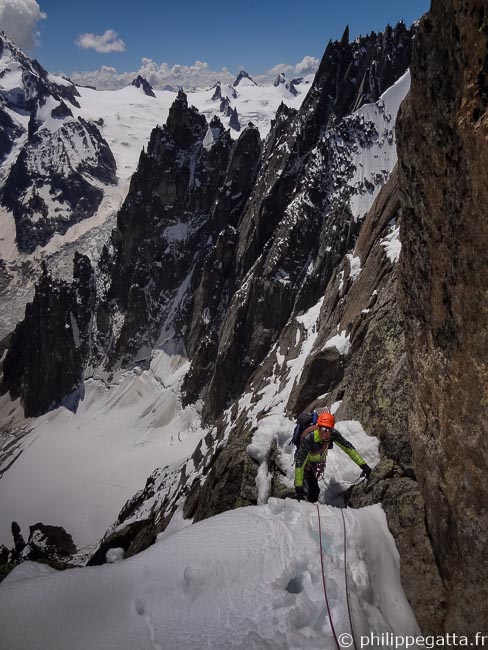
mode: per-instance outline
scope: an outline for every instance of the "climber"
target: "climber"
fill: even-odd
[[[335,428],[335,418],[331,413],[326,412],[319,415],[316,424],[313,424],[303,431],[300,443],[295,453],[295,486],[296,498],[300,501],[306,497],[308,501],[314,503],[318,500],[320,489],[318,483],[318,479],[323,472],[328,451],[332,446],[334,442],[363,470],[361,476],[368,478],[372,470],[366,463],[350,442],[345,439]]]

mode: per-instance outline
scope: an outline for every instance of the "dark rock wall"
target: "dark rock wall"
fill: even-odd
[[[482,0],[433,0],[430,13],[422,20],[413,56],[411,93],[402,108],[398,128],[399,176],[403,209],[401,278],[409,369],[412,382],[412,393],[408,421],[416,471],[426,503],[427,524],[448,597],[447,630],[470,634],[488,628],[488,566],[486,559],[488,520],[488,491],[486,479],[488,464],[488,374],[485,357],[488,347],[486,270],[488,261],[488,112],[488,5]]]
[[[339,181],[335,149],[326,134],[327,128],[337,124],[337,132],[347,140],[348,127],[340,121],[343,117],[366,101],[375,101],[391,81],[399,78],[408,67],[413,29],[408,31],[402,23],[386,35],[374,33],[349,44],[346,32],[342,42],[329,43],[311,88],[298,114],[281,105],[263,153],[263,161],[255,188],[239,225],[235,259],[236,286],[240,287],[233,298],[221,329],[213,375],[208,386],[204,415],[207,420],[215,419],[242,390],[257,366],[261,363],[295,309],[304,311],[316,303],[339,261],[352,245],[360,224],[354,222],[347,206],[347,196],[333,198],[336,185]],[[366,140],[366,126],[357,125],[358,132],[365,131],[362,136]],[[367,93],[363,80],[370,79]],[[306,273],[311,264],[314,273]],[[229,368],[239,369],[229,374]],[[341,179],[345,186],[346,176]]]
[[[25,318],[14,330],[2,367],[3,375],[2,392],[9,391],[12,398],[20,398],[27,417],[38,416],[60,403],[66,396],[80,388],[90,347],[89,343],[91,324],[95,303],[95,288],[92,268],[88,257],[75,254],[74,263],[74,279],[71,285],[53,278],[45,268],[36,289],[33,302],[27,305]],[[75,408],[81,394],[77,394],[67,406]]]
[[[188,107],[186,95],[181,92],[171,109],[166,126],[153,132],[147,153],[142,153],[138,169],[131,182],[131,189],[118,217],[114,246],[115,252],[109,299],[114,301],[124,320],[120,333],[116,332],[116,344],[110,352],[111,364],[120,366],[131,360],[144,345],[149,349],[155,344],[164,325],[182,338],[188,332],[186,343],[193,350],[196,335],[199,339],[206,322],[200,323],[201,313],[206,307],[213,313],[212,301],[219,298],[212,285],[222,273],[222,241],[239,218],[254,183],[261,147],[258,131],[251,125],[245,128],[236,144],[216,117],[208,126],[204,117],[193,107]],[[220,134],[210,148],[203,147],[203,142],[208,128]],[[201,286],[202,272],[210,281],[209,286]],[[202,305],[202,295],[210,300],[210,305]],[[224,293],[220,298],[225,303]]]
[[[444,623],[446,612],[446,600],[445,589],[438,570],[425,521],[425,501],[418,483],[404,474],[403,470],[390,459],[385,458],[375,467],[370,482],[352,489],[348,499],[348,505],[354,507],[363,507],[377,503],[381,503],[386,515],[389,528],[395,540],[401,559],[400,569],[403,588],[413,608],[419,625],[424,635],[436,635],[444,633]]]
[[[367,216],[359,233],[352,255],[360,260],[361,272],[355,279],[351,278],[349,259],[339,267],[326,290],[320,316],[320,329],[314,348],[306,362],[299,382],[292,392],[287,409],[292,415],[298,413],[311,405],[320,394],[328,393],[327,404],[342,400],[338,416],[342,419],[359,419],[367,430],[380,439],[383,453],[400,465],[406,471],[411,471],[412,463],[407,427],[408,376],[405,363],[404,321],[396,300],[398,274],[395,262],[390,261],[381,242],[400,222],[400,209],[397,174],[395,170],[390,180],[381,191]],[[341,357],[334,348],[326,347],[326,342],[339,331],[349,336],[350,346],[347,355]]]

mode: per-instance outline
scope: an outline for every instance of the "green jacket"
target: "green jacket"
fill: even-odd
[[[307,466],[311,463],[320,463],[325,462],[328,450],[334,442],[360,467],[366,463],[350,442],[347,440],[334,428],[331,432],[331,436],[328,442],[321,439],[318,428],[314,428],[310,427],[310,430],[303,435],[301,442],[295,453],[295,487],[303,487],[304,475]]]

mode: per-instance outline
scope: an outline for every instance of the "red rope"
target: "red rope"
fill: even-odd
[[[321,564],[323,584],[324,595],[328,614],[330,625],[335,642],[338,650],[342,650],[338,640],[332,620],[329,604],[327,593],[324,567],[323,556],[322,542],[321,525],[320,513],[318,504],[315,504],[317,509],[318,520],[319,528],[319,536],[320,550]]]
[[[345,516],[343,511],[341,508],[341,513],[343,521],[344,555],[344,573],[346,592],[346,596],[348,613],[350,626],[354,649],[357,650],[356,638],[353,625],[352,618],[350,603],[348,583],[347,570],[347,563],[346,528]]]

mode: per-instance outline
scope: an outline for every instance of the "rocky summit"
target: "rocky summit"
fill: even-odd
[[[359,508],[381,503],[400,556],[402,585],[423,634],[463,633],[471,636],[488,624],[485,593],[486,439],[486,269],[488,14],[483,0],[433,1],[430,13],[409,29],[402,23],[351,41],[347,28],[341,40],[329,43],[307,94],[298,109],[281,103],[265,139],[253,122],[244,123],[231,101],[252,78],[242,71],[230,91],[220,84],[209,90],[209,99],[223,112],[208,119],[180,89],[172,104],[165,124],[152,130],[111,233],[96,261],[76,253],[72,281],[56,279],[45,265],[25,317],[2,345],[2,400],[16,400],[3,426],[13,437],[1,458],[6,473],[30,434],[16,407],[29,417],[55,416],[60,405],[74,412],[98,392],[111,395],[111,408],[129,408],[124,381],[135,382],[141,406],[137,417],[156,431],[173,422],[170,446],[198,424],[203,434],[182,460],[169,455],[127,501],[83,559],[70,533],[47,522],[32,525],[27,546],[16,526],[16,548],[2,551],[4,567],[31,558],[54,565],[105,564],[110,550],[134,556],[153,544],[162,532],[236,508],[293,496],[290,439],[294,417],[302,411],[329,406],[341,422],[359,421],[377,446],[379,459],[367,483],[354,481],[335,494],[332,474],[323,496],[327,504]],[[109,183],[113,167],[98,139],[96,168]],[[294,95],[303,83],[280,74],[274,86]],[[18,126],[5,114],[0,147],[8,151],[8,137]],[[35,186],[24,216],[26,242],[36,235],[29,228],[29,206],[36,205]],[[2,201],[15,201],[8,188],[13,168],[3,190]],[[69,120],[69,112],[60,105],[53,119]],[[35,124],[25,141],[40,144]],[[149,93],[144,79],[133,82],[139,93]],[[76,126],[97,139],[91,127],[79,120]],[[144,402],[150,391],[158,392],[156,402]]]

